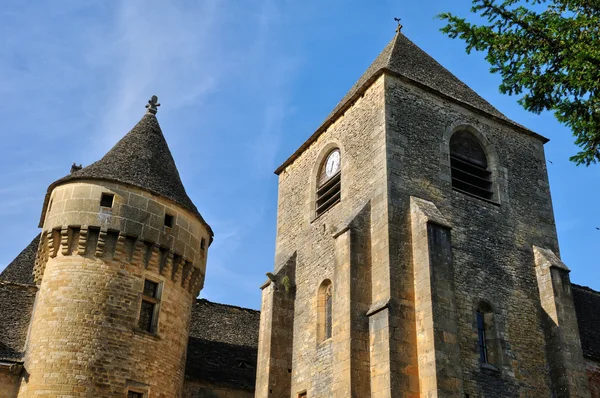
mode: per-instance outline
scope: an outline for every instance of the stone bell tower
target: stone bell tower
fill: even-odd
[[[275,268],[263,286],[255,398],[290,398],[507,397],[590,397],[567,269],[560,259],[544,154],[547,139],[507,118],[399,31],[311,137],[275,171],[279,179]]]
[[[43,229],[34,272],[39,291],[35,304],[24,367],[24,375],[18,397],[64,396],[91,397],[179,397],[182,389],[192,303],[203,287],[208,247],[213,237],[212,231],[186,193],[171,154],[156,117],[158,99],[154,95],[147,106],[148,111],[131,131],[100,160],[84,168],[74,167],[69,175],[49,185],[40,222]]]

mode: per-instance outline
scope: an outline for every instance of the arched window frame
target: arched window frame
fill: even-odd
[[[320,343],[327,341],[332,337],[333,319],[333,286],[330,280],[326,279],[319,286],[317,297],[317,342]]]
[[[321,150],[316,160],[312,175],[310,202],[310,213],[312,216],[311,221],[313,221],[331,209],[342,200],[342,176],[344,161],[344,151],[342,147],[338,142],[332,141],[325,145]],[[339,178],[339,199],[334,201],[332,204],[322,211],[319,211],[319,189],[322,187],[320,178],[323,170],[326,166],[326,161],[331,153],[337,150],[340,154],[340,166],[339,173],[334,177]]]
[[[476,306],[474,314],[474,328],[477,339],[477,352],[480,364],[493,369],[498,370],[501,365],[501,346],[499,338],[497,323],[497,318],[495,310],[489,302],[482,300]]]
[[[491,199],[477,198],[497,205],[508,201],[507,178],[507,168],[500,166],[498,154],[494,146],[482,130],[462,121],[457,121],[448,127],[444,133],[441,151],[441,161],[440,178],[448,183],[452,186],[452,179],[450,153],[450,141],[452,136],[457,132],[462,131],[466,131],[470,133],[478,140],[484,151],[487,157],[488,169],[491,173],[492,191],[492,195]]]

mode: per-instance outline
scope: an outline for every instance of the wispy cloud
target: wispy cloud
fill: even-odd
[[[151,2],[150,7],[147,1],[134,0],[119,3],[111,28],[112,33],[99,36],[88,52],[88,61],[97,68],[104,69],[105,90],[102,94],[105,108],[102,121],[98,127],[101,151],[121,137],[132,125],[143,111],[141,99],[149,98],[153,94],[159,94],[159,100],[167,101],[169,111],[201,102],[203,97],[215,89],[223,71],[215,67],[222,53],[218,38],[222,20],[223,4],[217,1],[186,2],[184,6],[176,2]]]

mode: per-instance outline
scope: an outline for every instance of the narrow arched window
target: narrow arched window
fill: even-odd
[[[319,288],[318,295],[318,314],[317,337],[319,343],[332,337],[332,315],[333,305],[332,307],[333,295],[331,280],[324,280]]]
[[[491,306],[485,302],[481,302],[478,307],[476,313],[476,323],[478,343],[478,351],[480,363],[493,365],[497,367],[499,366],[498,345],[497,334],[495,328],[494,312]]]
[[[336,148],[329,152],[322,164],[319,171],[317,181],[316,208],[316,216],[320,215],[338,203],[341,199],[341,155],[340,150]]]
[[[477,320],[478,343],[479,355],[479,359],[481,363],[488,363],[488,353],[486,335],[485,314],[477,310],[476,316]]]
[[[490,170],[485,152],[478,139],[471,132],[462,130],[453,134],[450,140],[450,154],[452,181],[452,187],[457,190],[478,197],[489,200],[493,198],[492,183],[492,174]]]
[[[325,339],[331,338],[332,334],[332,289],[330,284],[325,294]]]

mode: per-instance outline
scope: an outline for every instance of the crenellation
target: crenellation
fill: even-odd
[[[170,276],[172,275],[173,265],[175,255],[174,251],[170,250],[166,250],[168,251],[165,251],[164,261],[160,269],[160,275],[163,276]]]
[[[77,241],[77,249],[75,253],[75,254],[83,256],[85,254],[88,236],[88,230],[87,226],[82,226],[80,229],[79,234],[79,238]]]
[[[114,261],[118,262],[122,260],[125,261],[130,261],[130,258],[127,243],[127,236],[119,233],[117,237],[113,258]]]
[[[180,281],[182,276],[183,268],[185,261],[181,255],[177,254],[175,254],[173,262],[173,266],[171,276],[171,280],[174,281]]]
[[[70,233],[69,228],[64,228],[60,230],[60,250],[62,255],[65,256],[70,254],[69,250],[70,248],[69,236],[70,237],[69,231]]]
[[[161,253],[160,246],[155,243],[151,244],[146,243],[146,247],[147,251],[147,256],[146,269],[152,273],[159,274],[160,272]]]
[[[186,260],[184,263],[182,272],[181,285],[184,289],[188,289],[191,278],[192,280],[193,267],[192,263]]]
[[[132,244],[132,246],[131,263],[135,266],[142,267],[144,263],[143,262],[146,247],[143,241],[139,240],[134,240]],[[128,236],[128,239],[136,239],[134,238],[129,238]]]
[[[179,281],[183,288],[192,291],[196,289],[197,279],[203,276],[202,264],[196,265],[181,253],[150,241],[142,240],[115,230],[104,230],[97,226],[82,226],[76,225],[53,229],[44,235],[39,245],[36,260],[36,274],[43,274],[42,270],[47,259],[55,257],[60,253],[61,256],[87,256],[119,262],[123,261],[136,266],[143,266],[147,271],[160,275],[169,275],[173,281]],[[47,256],[47,253],[57,253],[53,256]]]

